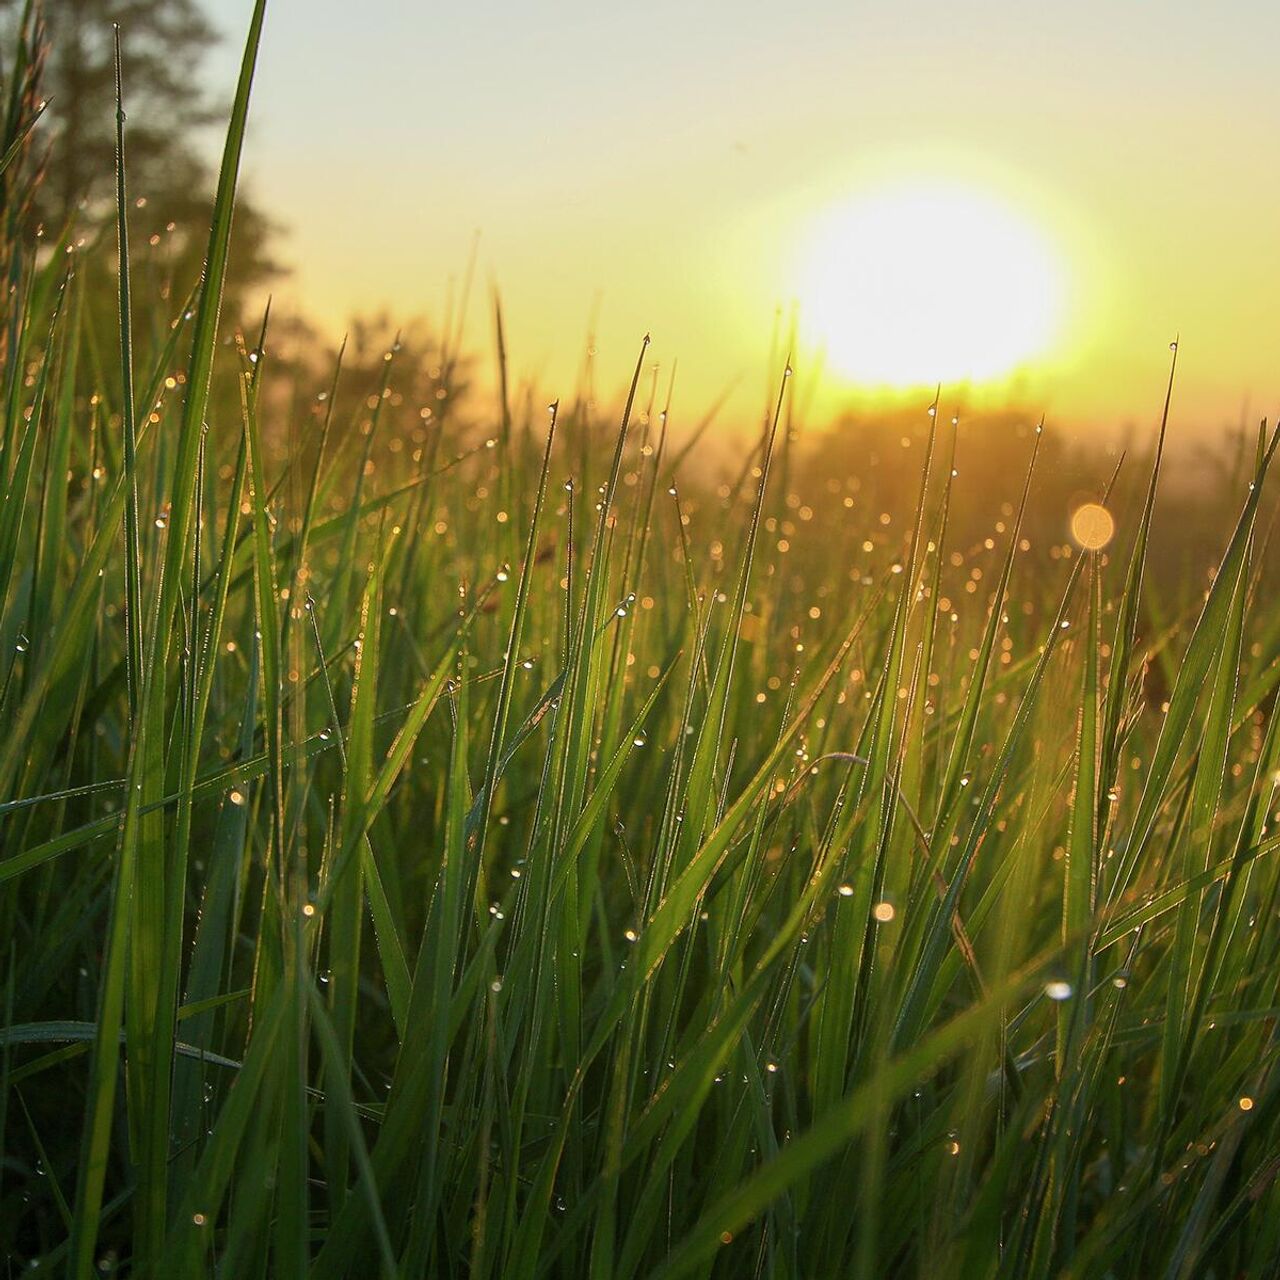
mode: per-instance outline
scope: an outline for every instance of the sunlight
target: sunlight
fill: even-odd
[[[1008,375],[1050,346],[1058,326],[1063,298],[1058,256],[1046,238],[1011,207],[989,194],[957,184],[921,181],[880,187],[827,211],[815,224],[798,271],[801,327],[825,350],[828,365],[851,381],[870,386],[903,387],[945,381],[983,381]]]

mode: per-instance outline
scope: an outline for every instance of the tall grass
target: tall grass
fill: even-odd
[[[232,341],[219,312],[263,3],[258,2],[232,111],[202,281],[183,308],[133,288],[125,113],[119,115],[117,245],[37,247],[23,238],[21,208],[40,34],[28,23],[3,128],[7,233],[0,535],[0,938],[4,942],[0,1226],[10,1263],[74,1275],[499,1276],[1266,1275],[1280,1268],[1277,847],[1279,611],[1267,586],[1274,432],[1261,431],[1246,475],[1225,498],[1212,579],[1150,574],[1169,399],[1151,455],[1094,480],[1119,529],[1105,550],[1028,533],[1039,503],[1067,522],[1062,487],[1040,471],[1041,427],[981,445],[935,401],[922,413],[917,491],[895,512],[794,438],[791,366],[779,367],[761,433],[737,476],[716,488],[674,444],[677,402],[640,345],[620,421],[603,423],[586,399],[527,413],[511,401],[500,310],[494,311],[500,394],[491,435],[462,419],[448,394],[422,408],[404,400],[395,348],[372,385],[349,386],[338,364],[290,426],[273,383],[271,320]],[[1025,478],[982,498],[989,537],[961,542],[966,453],[988,447]],[[119,312],[112,330],[85,301],[112,270]],[[444,389],[461,365],[456,338],[439,359]]]

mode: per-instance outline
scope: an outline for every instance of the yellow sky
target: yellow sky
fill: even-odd
[[[248,178],[260,201],[290,229],[283,256],[295,269],[279,293],[337,334],[353,312],[440,316],[478,233],[477,282],[502,289],[514,369],[549,394],[572,394],[590,316],[596,313],[602,391],[626,379],[640,335],[653,332],[655,360],[680,359],[676,407],[692,419],[730,383],[739,387],[729,412],[758,409],[777,311],[801,304],[816,229],[889,183],[959,185],[999,205],[1051,249],[1064,294],[1053,342],[1017,368],[1015,381],[1027,405],[1074,429],[1149,423],[1158,412],[1170,338],[1182,334],[1176,420],[1186,432],[1276,411],[1280,261],[1275,230],[1280,174],[1273,155],[1280,110],[1270,86],[1280,16],[1263,4],[1014,3],[753,3],[547,4],[482,1],[441,12],[412,0],[272,0],[254,107]],[[855,389],[830,372],[818,391],[817,412],[838,408]],[[250,0],[214,0],[214,16],[229,34],[243,26]],[[967,325],[966,299],[939,296],[938,306]],[[224,83],[232,73],[229,47],[216,64]],[[481,305],[471,335],[489,341]],[[798,360],[801,376],[815,367],[807,345]]]

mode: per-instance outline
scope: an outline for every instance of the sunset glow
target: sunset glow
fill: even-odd
[[[587,346],[599,352],[600,397],[614,399],[637,341],[651,332],[654,360],[680,368],[675,404],[694,421],[716,404],[722,429],[756,414],[761,371],[795,304],[802,348],[797,373],[815,422],[944,380],[974,406],[1012,405],[1085,437],[1114,440],[1159,412],[1170,339],[1180,333],[1184,352],[1174,410],[1180,436],[1209,436],[1269,408],[1278,387],[1274,210],[1280,169],[1268,162],[1280,109],[1269,87],[1269,56],[1280,36],[1280,8],[1248,3],[1227,23],[1203,6],[1175,4],[1153,40],[1148,6],[1069,6],[865,6],[806,0],[789,11],[781,57],[775,6],[714,0],[692,7],[658,0],[621,40],[622,10],[596,5],[487,3],[438,11],[398,0],[355,7],[337,0],[272,0],[245,162],[247,189],[290,233],[279,254],[291,273],[271,283],[278,314],[297,309],[337,344],[355,316],[380,314],[438,330],[450,314],[475,259],[466,339],[479,348],[491,338],[478,300],[491,285],[502,294],[512,378],[555,396],[576,393]],[[215,16],[227,35],[215,79],[228,97],[252,0],[219,0]],[[487,382],[494,362],[483,358],[475,374]]]
[[[899,387],[943,381],[978,381],[1005,376],[1046,350],[1057,333],[1062,306],[1062,269],[1047,238],[1009,206],[974,188],[923,181],[873,190],[831,210],[817,220],[799,276],[800,324],[825,351],[829,366],[856,384]]]

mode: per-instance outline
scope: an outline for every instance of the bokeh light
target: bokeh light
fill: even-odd
[[[1090,502],[1082,505],[1076,509],[1071,518],[1071,535],[1079,546],[1086,550],[1100,550],[1109,544],[1115,534],[1115,521],[1109,510],[1100,503]]]

